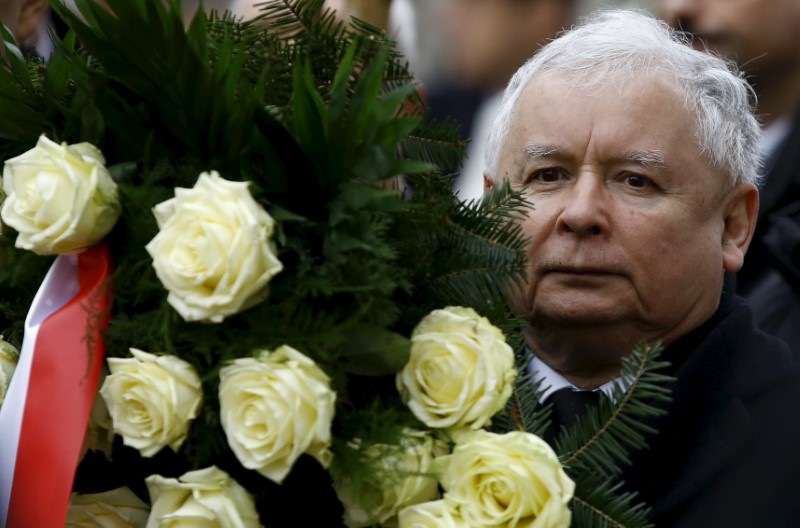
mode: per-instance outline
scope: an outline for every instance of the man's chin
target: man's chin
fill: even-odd
[[[574,328],[589,327],[595,328],[600,327],[613,326],[617,325],[621,320],[617,317],[611,317],[606,314],[598,312],[585,313],[567,312],[556,311],[541,315],[537,319],[540,323],[563,326],[569,326]]]
[[[567,325],[577,328],[581,327],[616,326],[624,321],[629,320],[631,315],[630,310],[615,303],[589,303],[579,300],[577,302],[557,303],[549,303],[543,306],[536,307],[529,318],[531,323],[535,326],[542,323],[546,324]]]

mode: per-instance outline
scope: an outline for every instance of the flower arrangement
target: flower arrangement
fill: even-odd
[[[71,286],[57,271],[77,266],[83,293],[83,259],[98,259],[96,286],[82,298],[78,327],[88,338],[60,356],[78,362],[75,385],[83,389],[79,441],[72,449],[79,464],[71,497],[59,514],[75,527],[107,522],[122,526],[275,525],[560,527],[612,518],[621,526],[647,526],[643,511],[628,494],[616,498],[606,482],[625,453],[607,446],[643,447],[642,432],[613,418],[658,412],[637,399],[666,397],[654,384],[654,350],[638,350],[626,365],[634,385],[551,447],[540,438],[549,408],[540,409],[515,320],[506,307],[502,292],[524,276],[524,242],[517,220],[529,204],[505,187],[478,203],[463,203],[451,194],[452,177],[464,151],[453,126],[429,121],[407,66],[383,32],[360,21],[345,27],[316,0],[272,0],[249,22],[201,12],[184,28],[180,1],[77,0],[82,19],[56,3],[52,6],[71,28],[47,64],[18,54],[6,33],[9,63],[0,73],[0,158],[4,159],[0,283],[4,342],[0,348],[0,404],[18,356],[32,358],[31,323],[59,315],[43,307]],[[5,399],[0,420],[10,420],[18,400]],[[309,501],[308,511],[296,511],[297,497]]]

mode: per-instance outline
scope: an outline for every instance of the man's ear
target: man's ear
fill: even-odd
[[[19,22],[17,27],[17,31],[15,36],[18,42],[26,42],[34,36],[41,21],[47,12],[48,8],[48,0],[23,0],[20,12]]]
[[[738,185],[733,188],[725,199],[724,209],[725,213],[724,220],[724,230],[722,236],[723,266],[726,271],[735,273],[742,267],[745,254],[753,237],[759,206],[759,194],[757,188],[753,185],[748,183]]]
[[[487,172],[484,172],[483,177],[484,184],[483,189],[484,193],[493,188],[494,183]]]

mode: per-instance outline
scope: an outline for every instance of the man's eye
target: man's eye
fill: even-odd
[[[533,175],[532,180],[547,183],[551,183],[559,181],[563,178],[563,174],[559,169],[551,168],[537,170]]]
[[[623,181],[629,186],[635,188],[642,188],[647,187],[650,183],[649,179],[643,176],[636,174],[629,174],[624,177]]]

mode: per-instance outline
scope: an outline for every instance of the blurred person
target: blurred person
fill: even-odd
[[[47,24],[42,24],[49,10],[47,0],[0,0],[0,20],[7,27],[22,49],[33,49],[38,44],[40,49],[50,44],[47,35]],[[49,51],[49,46],[45,52]]]
[[[469,140],[465,161],[454,188],[462,200],[478,199],[482,193],[482,165],[485,136],[498,105],[501,91],[515,71],[541,46],[573,21],[573,0],[444,0],[441,13],[443,27],[442,31],[447,43],[442,60],[442,82],[429,87],[427,96],[431,114],[434,118],[452,117],[460,124],[462,137]]]
[[[519,66],[529,59],[533,52],[552,38],[570,21],[570,3],[559,0],[446,0],[443,31],[452,39],[449,49],[447,68],[452,80],[460,85],[497,90],[502,89]]]
[[[761,188],[761,202],[758,223],[753,243],[743,268],[737,276],[737,290],[750,301],[758,325],[763,329],[785,340],[794,350],[800,350],[800,212],[800,47],[797,36],[800,31],[800,2],[793,0],[659,0],[657,7],[660,16],[691,39],[695,48],[708,50],[736,62],[746,75],[757,96],[757,113],[765,132],[760,147],[764,178]]]

